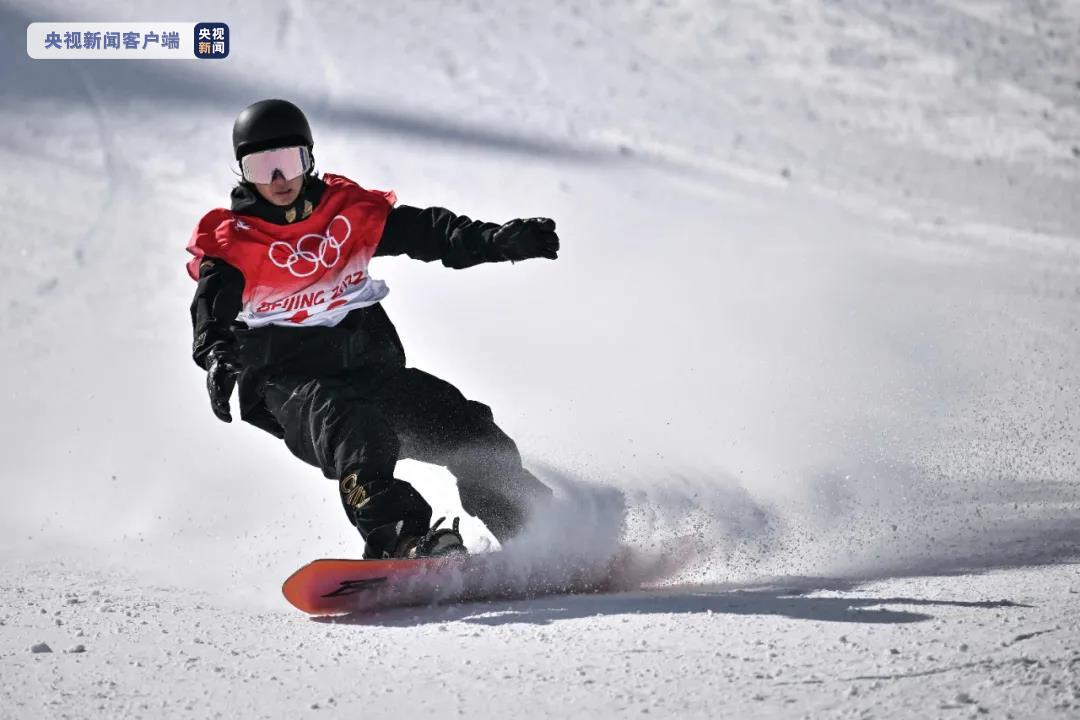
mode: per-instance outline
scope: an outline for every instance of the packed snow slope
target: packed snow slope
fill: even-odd
[[[0,511],[0,716],[300,716],[455,712],[475,716],[554,716],[649,712],[675,716],[1071,716],[1080,706],[1080,617],[1080,368],[1080,4],[1013,0],[705,2],[701,0],[526,3],[100,3],[0,2],[0,162],[4,168],[0,268],[3,469]],[[488,221],[547,214],[559,222],[561,258],[455,271],[398,258],[373,263],[412,364],[447,379],[486,404],[564,501],[514,549],[525,562],[556,564],[569,556],[602,564],[620,542],[685,559],[656,585],[631,594],[402,611],[333,625],[300,618],[280,599],[279,582],[305,560],[361,552],[329,483],[270,436],[242,423],[220,424],[209,411],[202,374],[191,361],[184,245],[199,216],[226,201],[235,176],[229,134],[233,117],[250,101],[273,96],[295,100],[313,121],[317,165],[420,206],[439,205]],[[234,46],[225,62],[34,62],[24,54],[29,21],[213,21],[229,22]],[[440,469],[403,461],[398,472],[427,492],[438,513],[461,514],[451,476]],[[466,540],[477,551],[494,542],[477,521],[465,517]]]

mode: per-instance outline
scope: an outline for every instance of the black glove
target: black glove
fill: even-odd
[[[507,260],[515,261],[539,257],[556,259],[559,246],[559,238],[555,231],[555,221],[549,218],[516,219],[504,224],[494,231],[493,242]]]
[[[207,368],[207,387],[213,412],[222,422],[231,422],[230,399],[234,389],[239,369],[231,353],[219,350],[210,352]]]

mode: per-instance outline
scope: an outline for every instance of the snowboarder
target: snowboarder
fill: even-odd
[[[242,177],[231,193],[231,207],[213,209],[200,220],[189,242],[188,272],[198,285],[191,307],[194,361],[206,371],[211,407],[217,418],[231,423],[230,396],[238,385],[240,418],[283,439],[290,452],[336,481],[347,517],[365,541],[364,558],[413,557],[465,552],[456,520],[451,528],[431,526],[431,507],[411,485],[393,476],[399,457],[446,466],[457,479],[463,508],[480,519],[501,542],[520,532],[534,507],[549,500],[552,492],[523,467],[516,444],[495,423],[489,407],[464,397],[452,384],[407,365],[403,346],[380,302],[387,294],[387,285],[369,275],[368,264],[374,256],[401,255],[461,270],[481,263],[557,257],[559,239],[549,218],[516,219],[501,225],[474,220],[439,207],[419,208],[396,204],[395,193],[366,190],[345,176],[315,172],[312,133],[303,111],[288,101],[272,99],[255,102],[240,113],[233,126],[233,146]]]

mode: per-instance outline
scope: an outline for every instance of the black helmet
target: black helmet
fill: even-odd
[[[303,112],[293,103],[279,99],[267,99],[256,102],[244,109],[235,120],[232,135],[234,151],[237,160],[248,154],[265,150],[294,145],[306,145],[310,150],[313,146],[312,134],[307,120]]]

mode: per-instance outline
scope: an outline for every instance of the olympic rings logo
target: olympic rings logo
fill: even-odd
[[[330,222],[324,235],[313,233],[305,234],[297,240],[295,247],[284,241],[277,241],[271,244],[268,253],[271,262],[278,267],[287,270],[296,277],[301,278],[308,277],[316,273],[321,269],[328,269],[335,266],[342,256],[341,250],[351,234],[351,224],[347,218],[342,215],[337,215]],[[346,232],[339,240],[331,231],[338,219],[344,223]]]

